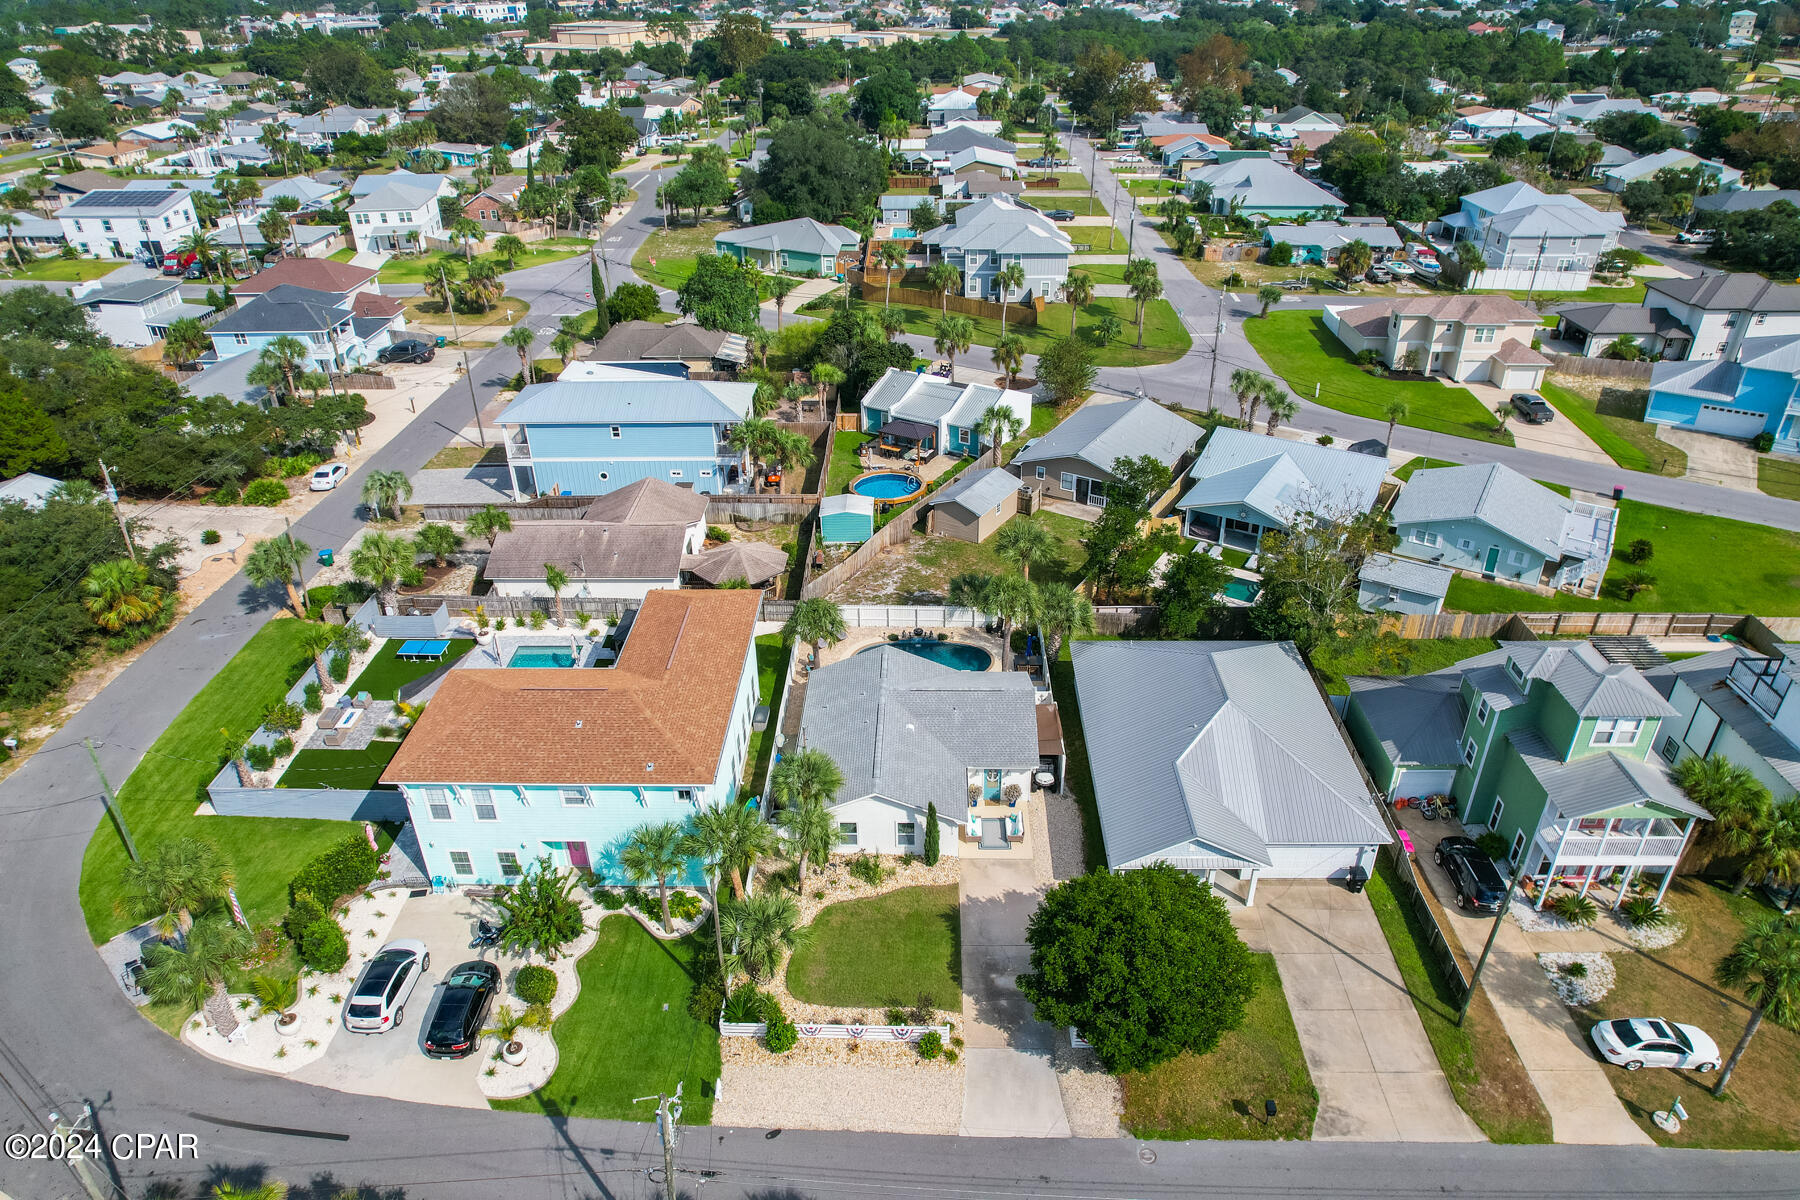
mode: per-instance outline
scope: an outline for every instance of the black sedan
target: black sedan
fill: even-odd
[[[398,363],[425,363],[435,358],[435,347],[432,343],[416,339],[403,339],[382,350],[378,357],[380,362],[389,364]]]
[[[482,1029],[498,988],[500,972],[494,964],[482,961],[469,961],[458,966],[447,976],[424,1039],[424,1050],[427,1056],[439,1058],[464,1058],[475,1052],[479,1044]]]
[[[1044,215],[1051,220],[1061,222],[1073,220],[1076,214],[1071,210],[1063,209],[1053,209],[1044,211]]]
[[[1534,393],[1519,393],[1511,395],[1510,404],[1522,421],[1531,424],[1550,423],[1554,417],[1554,410],[1544,398]]]

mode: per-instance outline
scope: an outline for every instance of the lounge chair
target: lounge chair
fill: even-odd
[[[356,695],[352,703],[357,708],[365,709],[369,707],[372,702],[372,697],[370,693],[366,691],[360,691]]]
[[[334,748],[343,746],[347,740],[348,734],[347,730],[339,729],[332,729],[323,739],[325,746]]]

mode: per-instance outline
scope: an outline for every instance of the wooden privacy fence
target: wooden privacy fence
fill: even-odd
[[[945,477],[941,476],[926,486],[925,490],[842,562],[809,579],[805,584],[800,599],[827,595],[873,560],[884,549],[902,544],[914,537],[914,526],[926,503],[945,482]],[[978,471],[996,465],[996,448],[991,447],[967,465],[965,472]]]
[[[1647,637],[1702,638],[1737,632],[1746,618],[1738,614],[1691,614],[1619,612],[1536,612],[1473,614],[1448,612],[1436,614],[1412,614],[1388,618],[1383,627],[1407,639],[1497,637],[1512,623],[1517,622],[1516,632],[1526,631],[1535,636],[1615,636],[1634,635]],[[1800,619],[1775,619],[1792,624],[1800,631]]]
[[[890,1041],[916,1043],[928,1032],[934,1032],[947,1041],[950,1035],[949,1025],[929,1026],[849,1025],[796,1023],[796,1030],[801,1038],[813,1039],[867,1041],[873,1042]],[[721,1019],[718,1026],[721,1037],[762,1037],[768,1029],[765,1023],[727,1022]]]
[[[879,290],[881,299],[903,304],[942,310],[947,306],[949,312],[1000,320],[1003,316],[1000,304],[972,297],[942,294],[905,286],[897,281],[890,294],[880,271],[867,272],[851,271],[848,277],[852,285]],[[1005,315],[1009,325],[1035,326],[1044,308],[1044,300],[1040,297],[1011,303],[1006,306]],[[864,290],[864,302],[875,299],[875,291]]]
[[[595,498],[591,496],[543,496],[528,502],[508,503],[452,503],[426,504],[422,506],[423,520],[428,521],[463,521],[489,507],[493,507],[507,514],[516,522],[522,520],[564,520],[580,518]]]
[[[1647,360],[1625,361],[1546,352],[1545,356],[1551,361],[1551,370],[1561,373],[1647,382],[1652,378],[1653,362]]]

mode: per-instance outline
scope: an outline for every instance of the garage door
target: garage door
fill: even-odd
[[[1702,431],[1738,438],[1753,438],[1762,431],[1767,422],[1767,414],[1734,408],[1702,404],[1696,422],[1696,428]]]
[[[1361,848],[1345,847],[1287,846],[1283,847],[1269,847],[1272,866],[1262,873],[1269,878],[1340,878],[1358,864]]]
[[[1393,794],[1402,797],[1412,797],[1435,794],[1448,794],[1453,786],[1456,774],[1455,770],[1413,768],[1399,772]]]

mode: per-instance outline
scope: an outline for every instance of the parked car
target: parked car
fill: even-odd
[[[1031,167],[1047,169],[1055,167],[1058,163],[1054,158],[1044,157],[1040,157],[1028,161],[1027,165]]]
[[[1632,1072],[1647,1066],[1691,1069],[1709,1074],[1721,1065],[1720,1050],[1715,1041],[1698,1027],[1657,1018],[1630,1018],[1602,1021],[1591,1028],[1590,1037],[1603,1059]]]
[[[1365,274],[1365,280],[1370,283],[1377,284],[1386,284],[1392,282],[1393,276],[1384,264],[1373,264]]]
[[[405,1003],[430,964],[430,955],[424,944],[416,939],[397,939],[383,946],[364,968],[346,1004],[342,1028],[354,1032],[381,1033],[403,1024]]]
[[[340,463],[328,463],[317,467],[310,477],[309,491],[331,491],[347,476],[348,470],[347,465]]]
[[[207,274],[207,269],[203,264],[196,262],[188,267],[183,276],[185,280],[197,280],[205,278]]]
[[[1053,209],[1044,211],[1043,215],[1054,221],[1071,221],[1076,215],[1072,210],[1064,209]]]
[[[425,1055],[436,1058],[466,1058],[478,1048],[482,1029],[498,989],[500,974],[495,964],[483,961],[468,961],[454,968],[445,980],[423,1042]]]
[[[1142,163],[1144,160],[1143,156],[1135,153],[1126,153],[1118,155],[1115,161],[1119,163]]]
[[[408,363],[426,363],[435,359],[435,349],[432,343],[416,339],[408,338],[394,343],[378,354],[379,361],[385,364]]]
[[[1466,142],[1474,140],[1474,135],[1465,130],[1451,130],[1447,135],[1447,141]]]
[[[1510,398],[1511,406],[1520,419],[1529,424],[1537,424],[1550,423],[1554,418],[1554,409],[1540,396],[1534,393],[1515,393]]]
[[[1676,235],[1676,242],[1683,244],[1692,244],[1709,245],[1714,239],[1714,230],[1684,230]]]
[[[1447,836],[1440,841],[1434,853],[1434,860],[1445,872],[1456,892],[1459,904],[1466,910],[1497,914],[1505,895],[1506,882],[1491,858],[1472,839],[1461,836]]]
[[[32,143],[32,148],[38,150],[47,149],[52,148],[55,144],[55,140],[46,138],[37,140]]]

